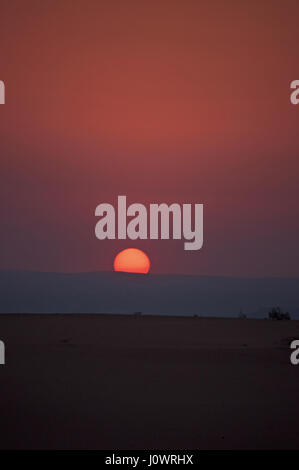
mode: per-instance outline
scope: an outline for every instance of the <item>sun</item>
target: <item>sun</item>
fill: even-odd
[[[138,249],[134,248],[128,248],[118,253],[114,260],[114,271],[126,272],[135,273],[139,273],[148,274],[150,267],[150,262],[149,258],[146,253]]]

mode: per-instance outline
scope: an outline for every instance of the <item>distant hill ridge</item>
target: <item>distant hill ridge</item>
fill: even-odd
[[[241,278],[210,276],[154,274],[145,275],[110,272],[62,273],[29,271],[0,271],[0,313],[128,313],[141,312],[145,314],[215,316],[237,317],[240,309],[249,317],[264,318],[272,306],[280,306],[291,313],[292,318],[299,318],[299,278]]]

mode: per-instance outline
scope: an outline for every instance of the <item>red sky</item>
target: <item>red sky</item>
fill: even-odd
[[[1,201],[0,268],[75,271],[112,269],[113,258],[119,250],[132,246],[146,250],[151,260],[152,272],[189,273],[246,276],[299,276],[298,252],[299,226],[297,205],[299,172],[299,107],[290,103],[290,82],[299,78],[298,55],[299,30],[298,25],[299,4],[297,0],[273,1],[112,1],[0,0],[0,78],[6,84],[6,104],[0,107],[0,154],[1,162],[0,191]],[[94,235],[95,207],[102,202],[116,203],[117,195],[126,194],[129,202],[204,203],[204,247],[199,252],[185,252],[182,241],[98,241]]]

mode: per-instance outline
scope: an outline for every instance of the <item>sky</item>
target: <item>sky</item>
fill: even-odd
[[[6,85],[6,104],[0,106],[0,198],[1,204],[0,269],[30,269],[44,271],[74,272],[112,269],[114,257],[122,249],[133,246],[145,250],[151,261],[151,272],[254,277],[277,276],[286,277],[299,276],[298,250],[299,224],[297,203],[299,194],[299,106],[290,104],[290,82],[299,78],[298,55],[299,30],[298,25],[299,4],[297,0],[221,1],[161,0],[157,1],[27,0],[0,0],[0,78]],[[183,241],[173,240],[98,240],[95,236],[95,207],[104,202],[116,204],[117,195],[126,195],[129,203],[204,203],[204,245],[200,251],[183,251]]]

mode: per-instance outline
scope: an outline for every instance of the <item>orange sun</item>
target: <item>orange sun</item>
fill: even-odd
[[[128,272],[133,273],[143,273],[145,274],[149,272],[150,266],[150,261],[147,255],[142,251],[138,249],[134,248],[128,248],[118,253],[114,260],[114,271]]]

